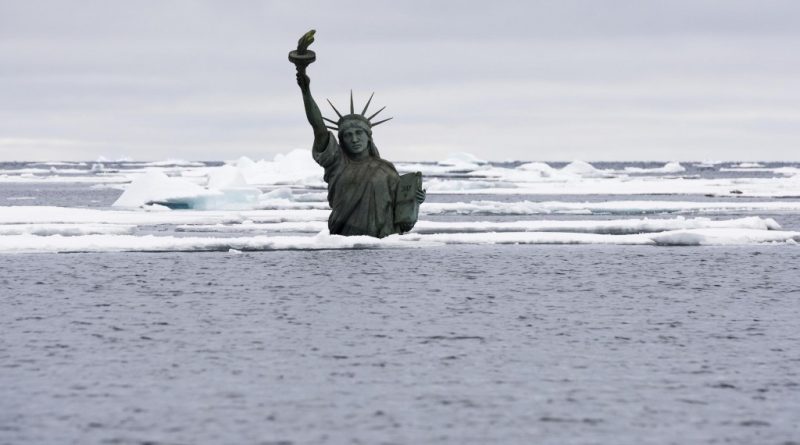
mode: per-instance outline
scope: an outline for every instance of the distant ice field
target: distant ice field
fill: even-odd
[[[328,207],[322,172],[305,151],[299,150],[258,162],[246,158],[223,162],[192,162],[177,160],[150,162],[119,161],[28,163],[4,163],[0,167],[0,252],[55,252],[331,249],[423,247],[452,244],[596,244],[698,245],[780,243],[800,242],[800,165],[789,163],[590,163],[579,161],[564,163],[520,162],[490,163],[460,152],[438,162],[397,163],[398,171],[423,171],[428,198],[420,210],[420,221],[412,233],[383,240],[351,240],[325,235]]]

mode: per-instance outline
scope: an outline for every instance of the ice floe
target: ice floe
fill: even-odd
[[[782,228],[773,218],[748,217],[726,220],[714,220],[707,218],[685,218],[680,216],[672,219],[655,219],[593,220],[539,220],[517,221],[432,221],[422,220],[417,223],[413,231],[420,234],[443,233],[527,232],[533,231],[548,232],[614,234],[650,233],[670,230],[707,228],[744,228],[762,230],[778,230]],[[183,232],[255,233],[270,233],[303,232],[317,233],[328,229],[325,221],[258,223],[248,221],[244,223],[221,224],[185,224],[176,226],[176,231]]]
[[[624,168],[624,171],[628,173],[645,173],[649,174],[666,173],[678,173],[685,172],[687,169],[677,162],[667,162],[663,167],[653,168],[627,167]]]
[[[800,241],[800,233],[782,230],[774,219],[755,216],[723,220],[678,217],[661,219],[485,221],[419,221],[412,233],[391,236],[381,240],[367,237],[343,237],[327,235],[327,211],[311,210],[270,210],[235,212],[207,211],[149,211],[105,210],[41,207],[8,207],[0,215],[0,252],[91,252],[114,251],[246,251],[258,250],[412,247],[453,244],[609,244],[632,245],[721,245]],[[152,234],[157,226],[164,235]]]
[[[800,212],[800,201],[735,201],[731,202],[709,201],[641,201],[635,200],[623,201],[576,202],[554,201],[524,201],[508,202],[504,201],[480,201],[441,203],[424,203],[420,208],[420,212],[425,215],[444,214],[460,214],[464,215],[485,214],[508,215],[559,214],[612,214],[625,215],[679,213],[703,213],[750,212],[754,211],[765,212]]]
[[[260,222],[304,221],[327,220],[329,210],[304,209],[298,210],[260,210],[238,211],[171,210],[164,208],[159,210],[155,207],[144,210],[108,210],[46,206],[9,206],[0,208],[0,224],[25,224],[29,223],[44,224],[114,224],[159,225],[238,223],[247,221]]]
[[[585,178],[608,177],[613,177],[612,173],[602,170],[596,168],[587,162],[579,160],[575,160],[562,168],[560,171],[567,174]]]
[[[254,208],[261,194],[260,190],[242,184],[238,171],[220,170],[211,180],[217,187],[204,187],[182,177],[168,177],[163,171],[149,171],[133,180],[113,205],[117,207],[137,207],[154,203],[173,208],[200,209],[247,209]]]
[[[20,235],[0,237],[0,252],[106,252],[117,251],[140,252],[167,251],[218,251],[227,252],[232,249],[240,251],[343,249],[422,247],[431,243],[410,243],[396,237],[381,239],[369,237],[350,237],[321,234],[314,236],[258,236],[221,238],[207,237],[186,237],[146,235],[142,236],[124,235],[93,235],[66,237],[58,235],[46,236]]]
[[[254,161],[246,157],[240,158],[229,165],[239,170],[246,183],[250,185],[316,185],[325,186],[322,177],[323,170],[313,160],[309,150],[294,150],[288,153],[276,155],[272,161]]]
[[[650,233],[682,229],[717,228],[740,228],[760,230],[780,230],[780,226],[773,218],[762,218],[754,216],[727,220],[712,220],[708,218],[690,218],[678,217],[671,219],[652,219],[590,220],[576,220],[556,221],[552,220],[510,221],[499,222],[493,221],[439,222],[429,221],[419,221],[413,230],[418,233],[487,232],[554,232],[579,233],[612,234],[616,235],[625,234]]]
[[[73,236],[103,234],[108,235],[116,235],[129,234],[133,233],[137,225],[115,224],[75,223],[63,224],[37,224],[25,223],[23,224],[0,224],[0,236],[17,235],[30,235],[45,236],[52,235]]]
[[[656,245],[673,246],[684,245],[688,246],[703,245],[733,245],[775,243],[788,243],[793,244],[800,240],[800,232],[784,231],[767,231],[751,229],[690,229],[646,234],[620,235],[550,232],[525,232],[481,233],[463,233],[419,235],[412,234],[406,235],[406,239],[449,244],[604,244],[627,245]]]
[[[452,244],[605,244],[628,245],[724,245],[778,243],[796,244],[800,239],[800,232],[749,229],[714,228],[677,230],[653,233],[613,235],[609,234],[555,232],[512,232],[409,234],[393,235],[383,239],[367,237],[347,237],[322,233],[312,236],[197,237],[115,235],[51,236],[21,235],[0,236],[0,252],[96,252],[119,251],[228,251],[232,249],[242,251],[279,250],[293,249],[302,250],[425,247]]]
[[[784,231],[767,231],[752,229],[695,229],[691,230],[680,230],[657,233],[648,235],[657,245],[693,246],[698,245],[736,245],[770,243],[788,243],[793,244],[800,241],[800,232]]]

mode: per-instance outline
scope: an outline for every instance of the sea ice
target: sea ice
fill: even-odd
[[[616,235],[660,232],[670,230],[708,228],[741,228],[763,230],[781,230],[780,225],[772,218],[749,217],[727,220],[712,220],[708,218],[693,218],[687,219],[681,216],[671,219],[648,219],[602,220],[598,221],[588,220],[544,220],[499,222],[491,221],[453,221],[443,222],[421,220],[415,226],[412,232],[420,234],[455,233],[520,232],[550,232],[612,234]],[[327,229],[327,223],[323,221],[260,223],[248,221],[243,223],[221,224],[184,224],[176,226],[176,231],[183,232],[254,233],[317,233]]]
[[[800,211],[800,201],[778,201],[756,202],[741,201],[737,202],[657,201],[603,201],[599,202],[525,201],[506,202],[502,201],[472,201],[470,202],[436,203],[424,203],[420,208],[420,212],[427,215],[442,214],[494,214],[515,215],[538,214],[628,214],[687,213],[714,213],[764,211],[769,212],[793,212]]]
[[[322,175],[322,170],[313,160],[310,154],[310,150],[302,150],[298,149],[285,154],[277,154],[272,161],[261,160],[256,162],[246,157],[242,157],[230,164],[239,170],[248,185],[305,185],[324,186]]]
[[[98,252],[119,251],[142,252],[165,251],[219,251],[226,252],[232,249],[243,251],[266,250],[301,250],[344,249],[416,247],[430,245],[430,243],[410,243],[398,238],[379,239],[365,236],[356,236],[348,237],[321,233],[315,236],[259,236],[237,237],[183,237],[146,235],[142,236],[124,235],[91,235],[66,237],[59,235],[46,236],[18,235],[0,237],[0,252]]]
[[[535,172],[538,177],[543,178],[547,178],[554,177],[558,176],[558,170],[552,167],[545,163],[541,162],[529,162],[521,165],[517,167],[518,170],[528,172]]]
[[[695,229],[670,231],[647,235],[658,245],[694,246],[699,245],[739,245],[777,242],[786,243],[795,243],[800,240],[800,232],[780,231],[768,231],[752,229],[734,229],[718,228],[716,229]]]
[[[98,223],[107,224],[158,225],[240,223],[244,221],[265,222],[302,221],[327,220],[329,210],[304,209],[300,210],[263,210],[229,211],[173,210],[148,206],[147,210],[129,210],[125,209],[109,210],[45,206],[6,206],[0,213],[0,224],[24,224],[28,223],[47,224],[94,224]]]
[[[587,233],[541,232],[514,232],[450,233],[393,235],[382,239],[363,236],[349,237],[320,233],[315,236],[267,236],[229,237],[196,237],[113,235],[46,236],[26,235],[0,236],[0,252],[93,252],[116,251],[228,251],[232,249],[243,251],[295,249],[299,250],[427,247],[445,244],[601,244],[634,245],[716,245],[779,243],[795,243],[800,240],[800,232],[746,229],[715,228],[711,229],[689,229],[654,233],[618,235]]]
[[[431,233],[476,232],[554,232],[577,233],[612,234],[616,235],[661,232],[670,230],[708,228],[741,228],[761,230],[781,230],[780,225],[772,218],[749,217],[727,220],[712,220],[708,218],[693,218],[687,219],[681,216],[671,219],[649,219],[597,220],[567,220],[563,221],[551,220],[513,221],[502,222],[486,221],[442,222],[426,221],[419,221],[414,228],[414,232],[425,234]]]
[[[111,235],[120,235],[133,233],[136,227],[135,225],[115,224],[71,223],[73,224],[0,224],[0,236],[19,235],[31,235],[44,236],[53,235],[72,236],[102,234]]]
[[[486,165],[487,161],[481,159],[471,154],[462,152],[457,152],[455,153],[451,153],[445,160],[437,162],[439,165],[448,166],[460,170],[474,170],[478,168],[482,165]]]
[[[613,174],[596,168],[586,161],[576,160],[561,168],[560,172],[586,178],[599,177],[608,177],[613,176]]]
[[[676,162],[667,162],[663,167],[655,168],[626,167],[624,169],[625,172],[632,173],[646,173],[650,174],[663,173],[679,173],[687,171],[680,163]]]
[[[257,188],[241,186],[240,172],[222,168],[219,173],[211,178],[220,188],[203,187],[191,181],[181,177],[169,177],[161,171],[153,170],[147,172],[133,180],[113,205],[117,207],[138,207],[149,204],[157,203],[171,207],[191,209],[246,209],[253,208],[261,194]],[[228,184],[240,184],[235,186]]]

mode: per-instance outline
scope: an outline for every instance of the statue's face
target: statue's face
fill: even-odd
[[[369,134],[364,130],[357,127],[351,127],[345,129],[341,134],[343,146],[345,150],[352,154],[359,154],[367,150],[369,143]]]

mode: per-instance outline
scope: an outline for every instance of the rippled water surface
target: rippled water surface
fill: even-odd
[[[0,444],[97,443],[122,444],[275,443],[604,443],[608,444],[693,443],[787,444],[800,442],[800,330],[800,249],[790,245],[725,247],[569,246],[450,246],[421,249],[256,252],[240,254],[208,253],[0,254]]]

